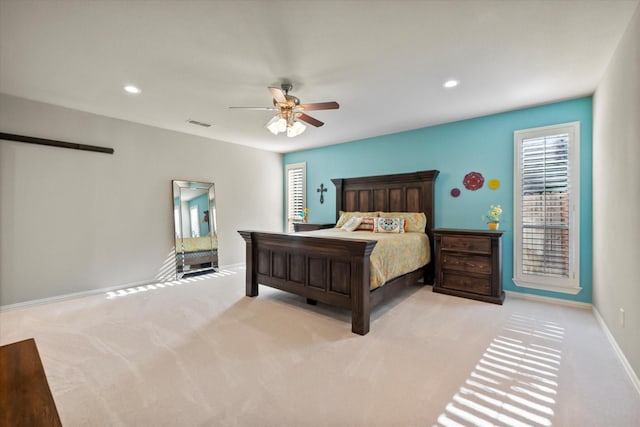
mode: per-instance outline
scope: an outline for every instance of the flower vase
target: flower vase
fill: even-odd
[[[499,222],[489,222],[488,224],[489,230],[498,230],[499,228]]]

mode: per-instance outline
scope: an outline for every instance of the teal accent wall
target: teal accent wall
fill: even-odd
[[[335,222],[335,188],[329,179],[408,172],[435,169],[440,171],[436,184],[435,228],[487,229],[482,217],[492,204],[500,204],[504,211],[500,227],[505,233],[503,237],[503,284],[505,290],[591,303],[592,293],[592,97],[577,99],[455,122],[314,149],[284,154],[284,165],[305,161],[307,165],[307,206],[310,210],[309,221],[322,223]],[[513,282],[513,215],[514,131],[569,122],[580,121],[580,180],[581,184],[580,215],[580,284],[583,289],[578,295],[572,295],[517,287]],[[464,176],[471,171],[481,172],[485,179],[484,187],[475,191],[466,190],[462,183]],[[320,204],[317,189],[322,182],[327,188],[324,204]],[[498,178],[502,185],[495,191],[487,187],[488,180]],[[459,188],[462,194],[457,198],[450,197],[451,188]]]

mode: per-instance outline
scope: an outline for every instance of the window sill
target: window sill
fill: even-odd
[[[514,284],[519,287],[526,288],[548,291],[569,294],[575,295],[582,291],[583,288],[578,285],[569,287],[565,286],[557,285],[552,285],[536,283],[528,282],[513,278]]]

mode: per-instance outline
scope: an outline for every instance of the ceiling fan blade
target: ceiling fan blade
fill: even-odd
[[[241,109],[250,110],[269,111],[277,111],[278,109],[274,107],[234,107],[232,106],[227,108],[232,109]]]
[[[288,101],[287,100],[283,91],[279,88],[273,87],[269,87],[269,89],[274,100],[278,103],[285,103]]]
[[[296,117],[301,120],[316,127],[320,127],[324,125],[324,122],[318,120],[310,116],[303,113],[296,113]]]
[[[323,110],[338,109],[340,105],[336,102],[323,102],[321,103],[301,104],[300,107],[307,111],[318,110]]]

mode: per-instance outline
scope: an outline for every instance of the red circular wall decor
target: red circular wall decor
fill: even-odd
[[[459,188],[453,188],[450,193],[452,197],[456,198],[456,197],[460,196],[461,191],[460,190]]]
[[[466,175],[465,176],[463,181],[464,187],[469,190],[474,191],[481,188],[484,182],[484,178],[481,173],[477,172],[471,172]]]

